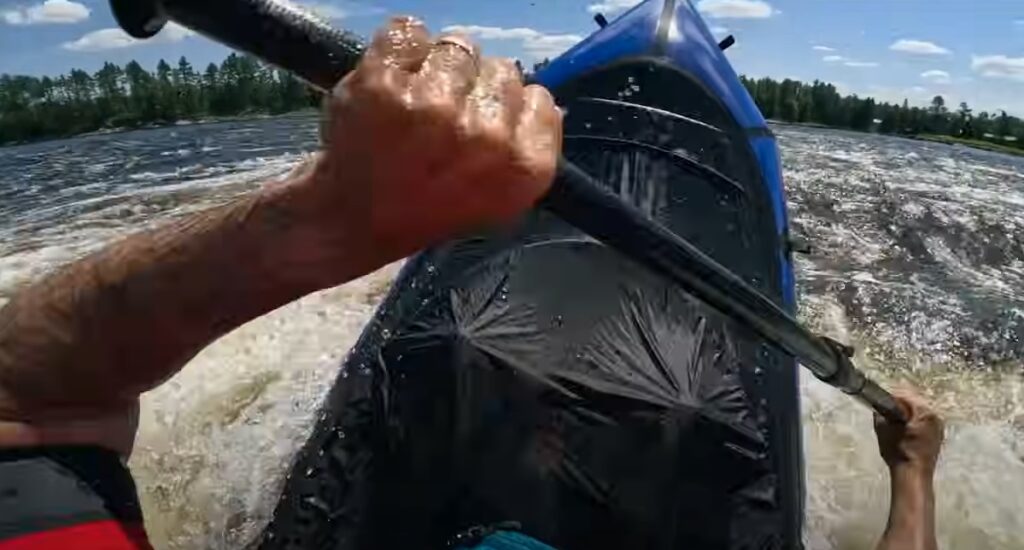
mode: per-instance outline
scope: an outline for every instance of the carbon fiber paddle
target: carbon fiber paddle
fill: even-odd
[[[887,419],[905,423],[905,413],[892,396],[852,365],[850,348],[813,334],[757,290],[681,238],[624,203],[573,164],[561,158],[553,187],[539,205],[633,260],[660,273],[725,314],[743,324],[800,361],[821,380],[861,400]],[[326,93],[356,66],[365,47],[355,35],[332,28],[327,23],[292,4],[279,0],[111,0],[112,10],[120,26],[134,38],[147,38],[156,34],[168,21],[173,21],[231,47],[246,52],[293,73]]]

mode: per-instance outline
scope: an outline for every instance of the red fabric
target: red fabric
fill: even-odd
[[[130,525],[111,520],[106,520],[81,524],[25,535],[11,539],[0,541],[0,550],[67,550],[71,549],[94,550],[152,550],[144,530],[141,526]]]

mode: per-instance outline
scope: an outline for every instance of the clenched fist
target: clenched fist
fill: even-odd
[[[894,397],[905,411],[907,420],[905,424],[891,423],[876,415],[875,428],[879,443],[880,453],[890,469],[908,469],[929,477],[934,473],[944,437],[944,425],[941,419],[922,397],[905,389],[893,391]]]
[[[377,34],[357,69],[341,81],[328,101],[324,151],[314,167],[308,193],[320,207],[325,229],[334,224],[357,224],[365,229],[365,243],[381,263],[398,259],[439,241],[484,227],[513,220],[532,205],[547,191],[554,177],[562,139],[562,117],[550,94],[542,86],[523,86],[520,73],[511,60],[481,57],[478,48],[464,36],[445,35],[432,39],[424,25],[414,18],[395,18]]]

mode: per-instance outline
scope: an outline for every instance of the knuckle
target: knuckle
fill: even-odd
[[[374,73],[366,75],[366,78],[361,79],[356,83],[354,92],[361,96],[367,96],[376,100],[376,101],[390,104],[400,96],[399,91],[393,79],[389,78],[386,70],[382,70]]]
[[[390,17],[386,26],[401,28],[409,26],[420,25],[422,24],[419,19],[414,16],[406,14],[398,14]]]
[[[542,86],[535,84],[526,85],[524,92],[528,95],[537,103],[541,105],[546,104],[551,107],[555,107],[555,102],[552,95],[548,89]]]
[[[459,117],[459,107],[455,99],[451,94],[441,93],[428,93],[422,95],[416,105],[418,112],[432,123],[439,124],[454,125]]]
[[[513,60],[506,58],[487,58],[487,61],[492,65],[494,73],[499,79],[520,82],[520,77],[519,72]]]
[[[480,120],[472,127],[470,134],[471,143],[476,147],[491,152],[507,151],[513,148],[513,132],[511,128],[502,121],[501,117],[491,117],[486,119]]]

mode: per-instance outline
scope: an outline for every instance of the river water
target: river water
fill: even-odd
[[[815,249],[798,260],[801,317],[816,329],[858,346],[858,363],[889,384],[908,381],[928,395],[948,420],[947,441],[937,477],[939,542],[946,548],[1024,549],[1024,383],[1022,375],[1024,320],[1024,160],[996,154],[887,137],[794,127],[778,127],[794,227]],[[203,351],[177,377],[144,397],[140,431],[131,466],[136,475],[151,537],[158,548],[238,548],[251,539],[267,519],[289,461],[312,425],[313,415],[340,362],[387,289],[398,266],[390,266],[349,285],[312,295],[241,327]],[[80,138],[0,149],[0,304],[21,285],[122,235],[238,197],[284,175],[316,145],[316,117],[306,114],[251,121],[184,126]],[[888,484],[871,429],[871,415],[850,400],[809,377],[802,379],[807,477],[807,547],[813,549],[870,549],[885,523]]]

